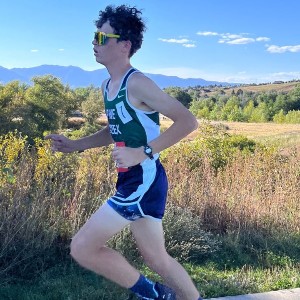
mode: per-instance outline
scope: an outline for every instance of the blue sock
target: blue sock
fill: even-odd
[[[158,294],[156,290],[155,289],[155,283],[145,277],[141,274],[138,280],[133,287],[130,288],[130,290],[138,296],[152,299],[156,299],[158,296]]]

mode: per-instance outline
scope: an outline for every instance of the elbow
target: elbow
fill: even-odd
[[[198,129],[199,125],[198,121],[196,117],[194,117],[194,127],[193,131],[194,131]]]
[[[190,132],[192,132],[198,129],[199,124],[195,116],[193,114],[189,123]]]
[[[199,125],[198,121],[194,115],[189,111],[188,112],[181,120],[181,126],[184,126],[181,128],[185,128],[186,134],[189,134],[197,129]]]

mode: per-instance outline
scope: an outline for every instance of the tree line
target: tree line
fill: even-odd
[[[70,127],[69,118],[76,109],[84,115],[84,125],[81,126],[79,136],[95,131],[100,126],[96,121],[104,111],[102,95],[100,88],[92,86],[72,89],[67,85],[62,84],[59,79],[51,75],[33,77],[31,86],[17,81],[13,81],[5,85],[0,85],[0,135],[13,131],[21,132],[32,140],[38,137],[43,137],[44,132],[55,132],[65,130]],[[200,88],[183,89],[178,87],[169,87],[164,90],[191,110],[196,117],[211,120],[218,120],[248,122],[267,122],[271,121],[279,123],[300,123],[300,85],[297,85],[293,90],[287,93],[279,92],[244,92],[240,89],[227,96],[221,89],[219,94],[212,96],[200,96]]]
[[[224,91],[222,90],[217,94],[213,96],[198,96],[200,91],[194,90],[189,90],[188,93],[192,99],[189,105],[190,110],[199,118],[211,120],[236,121],[239,122],[272,122],[281,123],[300,124],[300,83],[294,89],[289,92],[278,92],[274,91],[264,92],[245,92],[241,89],[239,89],[235,92],[233,89],[231,95],[226,95]]]

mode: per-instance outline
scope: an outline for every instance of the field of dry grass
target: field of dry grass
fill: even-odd
[[[297,84],[299,84],[299,82],[290,82],[286,83],[276,84],[256,85],[242,86],[240,88],[245,91],[260,92],[276,91],[277,92],[288,92],[294,89]]]
[[[293,141],[297,144],[300,143],[300,124],[287,124],[265,123],[253,123],[235,122],[231,122],[222,121],[218,122],[210,122],[217,126],[219,125],[224,128],[226,128],[227,133],[232,134],[239,134],[254,140],[263,141],[266,139],[273,141],[285,139],[283,140],[288,141]],[[161,126],[163,130],[171,126],[172,122],[170,119],[165,118],[161,118]],[[188,139],[192,139],[199,134],[199,129],[187,136]],[[199,124],[203,121],[199,120]]]
[[[300,135],[300,124],[287,124],[265,123],[253,123],[231,122],[223,122],[219,122],[228,128],[228,133],[233,134],[241,134],[251,138],[266,137],[282,135]]]
[[[237,86],[230,88],[217,87],[217,88],[211,90],[211,92],[209,92],[205,93],[209,96],[211,96],[219,93],[220,90],[223,90],[227,95],[231,95],[231,94],[233,90],[236,92],[240,89],[244,91],[245,92],[253,92],[258,93],[275,91],[273,92],[289,92],[295,88],[295,86],[299,84],[299,80],[298,82],[290,82],[278,84],[273,83],[271,84],[251,85],[247,85]]]

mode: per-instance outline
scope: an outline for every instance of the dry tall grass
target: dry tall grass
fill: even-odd
[[[267,153],[261,149],[250,155],[244,155],[238,154],[231,158],[230,162],[217,172],[211,166],[211,158],[209,154],[198,158],[197,168],[192,169],[188,163],[189,157],[179,158],[182,154],[167,156],[164,161],[170,178],[170,190],[169,201],[183,207],[190,207],[202,220],[205,228],[219,233],[236,232],[247,232],[259,231],[267,233],[276,232],[299,232],[300,226],[300,213],[299,209],[300,199],[300,155],[298,151],[291,152],[288,157],[277,153]],[[177,159],[185,162],[181,164],[173,164]]]
[[[49,151],[49,145],[39,140],[35,149],[27,148],[24,138],[14,134],[0,137],[0,277],[6,277],[21,273],[30,275],[32,270],[42,270],[66,253],[71,237],[102,202],[113,192],[116,178],[115,167],[111,159],[109,148],[90,150],[82,154],[54,155]],[[299,233],[300,225],[300,153],[292,148],[284,154],[276,150],[259,147],[253,152],[239,150],[226,143],[227,135],[210,129],[201,137],[189,142],[183,142],[162,153],[162,159],[168,173],[170,186],[168,206],[188,208],[185,220],[195,217],[202,223],[201,228],[216,233],[250,234],[254,232],[264,235],[282,233]],[[176,221],[176,211],[172,210],[172,220],[168,222],[173,226]],[[195,232],[195,225],[188,227]]]

